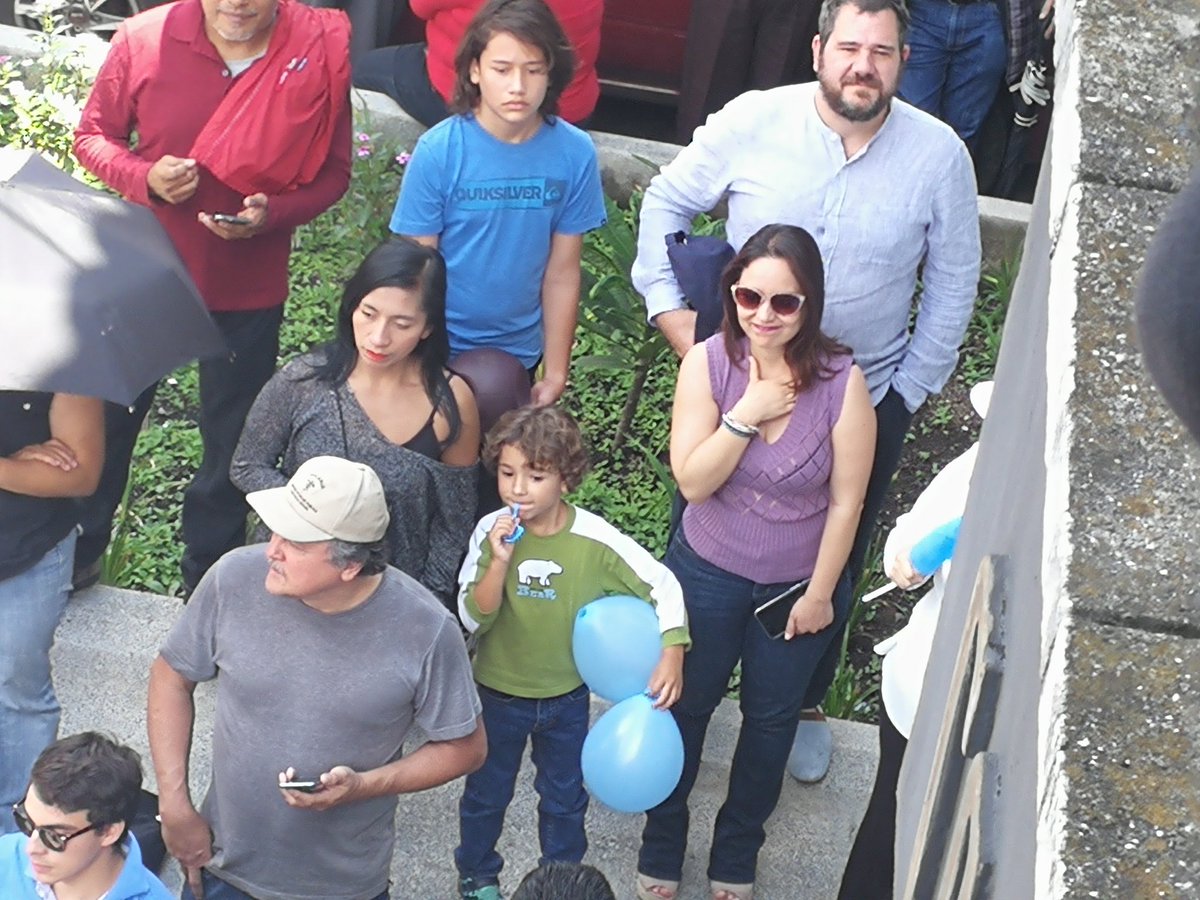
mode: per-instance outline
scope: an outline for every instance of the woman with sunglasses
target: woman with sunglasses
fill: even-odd
[[[793,225],[768,225],[751,237],[721,275],[725,312],[721,333],[692,348],[682,361],[674,402],[670,447],[671,467],[688,505],[664,560],[683,585],[694,644],[685,661],[683,696],[672,710],[684,738],[685,758],[682,779],[668,800],[648,812],[638,866],[637,895],[642,900],[670,900],[677,894],[686,847],[689,794],[697,775],[707,725],[739,660],[742,665],[740,702],[743,719],[726,798],[715,823],[708,873],[713,900],[750,900],[766,821],[776,805],[808,680],[849,610],[851,587],[845,568],[859,518],[874,451],[875,419],[865,381],[848,350],[819,331],[824,302],[824,274],[819,248],[807,232]],[[772,638],[754,614],[757,607],[807,580],[807,587],[793,590],[782,634]]]

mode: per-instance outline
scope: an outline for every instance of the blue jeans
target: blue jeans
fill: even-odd
[[[944,0],[910,0],[911,25],[907,38],[911,53],[901,76],[898,93],[907,102],[943,120],[953,128],[970,149],[974,139],[994,100],[1007,66],[1005,30],[997,3],[992,0],[956,5]]]
[[[460,844],[454,855],[460,877],[473,879],[477,885],[497,883],[504,861],[495,848],[512,795],[527,739],[532,739],[531,759],[537,770],[534,785],[539,796],[538,821],[541,864],[552,861],[579,863],[588,849],[584,823],[589,798],[583,784],[580,758],[589,723],[589,693],[585,684],[565,695],[543,699],[515,698],[480,685],[479,692],[488,745],[487,760],[479,770],[467,776],[460,806]]]
[[[693,645],[685,657],[683,695],[672,710],[683,737],[685,757],[681,781],[667,800],[647,813],[637,870],[652,877],[675,880],[681,877],[689,824],[688,797],[697,777],[705,735],[711,716],[724,695],[733,667],[742,660],[740,704],[743,719],[731,767],[727,797],[716,818],[708,870],[709,879],[735,883],[754,882],[758,853],[765,839],[764,825],[778,802],[787,759],[800,715],[805,689],[820,659],[847,616],[851,597],[849,577],[843,573],[833,594],[834,622],[819,633],[795,636],[791,641],[769,639],[753,615],[753,610],[791,584],[759,584],[726,571],[706,561],[688,545],[680,529],[670,545],[664,561],[683,585]]]
[[[10,811],[13,804],[24,798],[33,764],[40,752],[56,739],[60,715],[60,708],[52,685],[50,655],[55,632],[66,608],[69,595],[77,530],[73,529],[28,570],[0,581],[0,835],[17,830]]]
[[[213,875],[205,869],[201,871],[204,900],[256,900],[252,896]],[[180,894],[181,900],[195,900],[195,896],[186,880]],[[389,891],[385,891],[373,900],[389,900],[390,896]]]

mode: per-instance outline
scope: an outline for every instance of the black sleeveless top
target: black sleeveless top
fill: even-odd
[[[40,498],[0,489],[0,580],[15,576],[29,569],[68,534],[78,519],[73,499],[67,498]],[[36,392],[0,391],[0,456],[6,457],[31,444],[42,443],[50,439],[49,408],[54,394]]]

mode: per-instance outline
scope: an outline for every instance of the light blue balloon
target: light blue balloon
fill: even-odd
[[[658,620],[652,605],[639,598],[621,595],[603,597],[584,606],[577,614],[574,624],[572,646],[574,662],[581,676],[592,692],[615,703],[645,691],[651,675],[661,656],[661,640]]]
[[[666,799],[678,783],[683,770],[684,751],[681,733],[671,713],[654,708],[651,700],[643,694],[638,694],[615,705],[597,720],[584,742],[581,758],[582,773],[587,788],[596,799],[619,812],[638,813],[654,807]]]

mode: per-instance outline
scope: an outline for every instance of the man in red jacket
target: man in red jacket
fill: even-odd
[[[349,27],[343,12],[311,9],[293,0],[181,0],[134,16],[119,26],[85,107],[75,138],[75,154],[86,168],[129,199],[150,208],[168,233],[226,340],[228,355],[199,363],[203,461],[184,497],[182,524],[184,542],[183,585],[188,594],[219,556],[244,542],[246,507],[241,493],[228,480],[229,465],[248,409],[275,367],[282,310],[288,287],[288,259],[293,229],[314,218],[343,196],[350,176]],[[99,489],[84,510],[76,557],[76,588],[94,582],[110,534],[114,510],[123,493],[136,434],[152,402],[156,386],[149,387],[129,409],[109,404],[106,414],[107,455]]]

